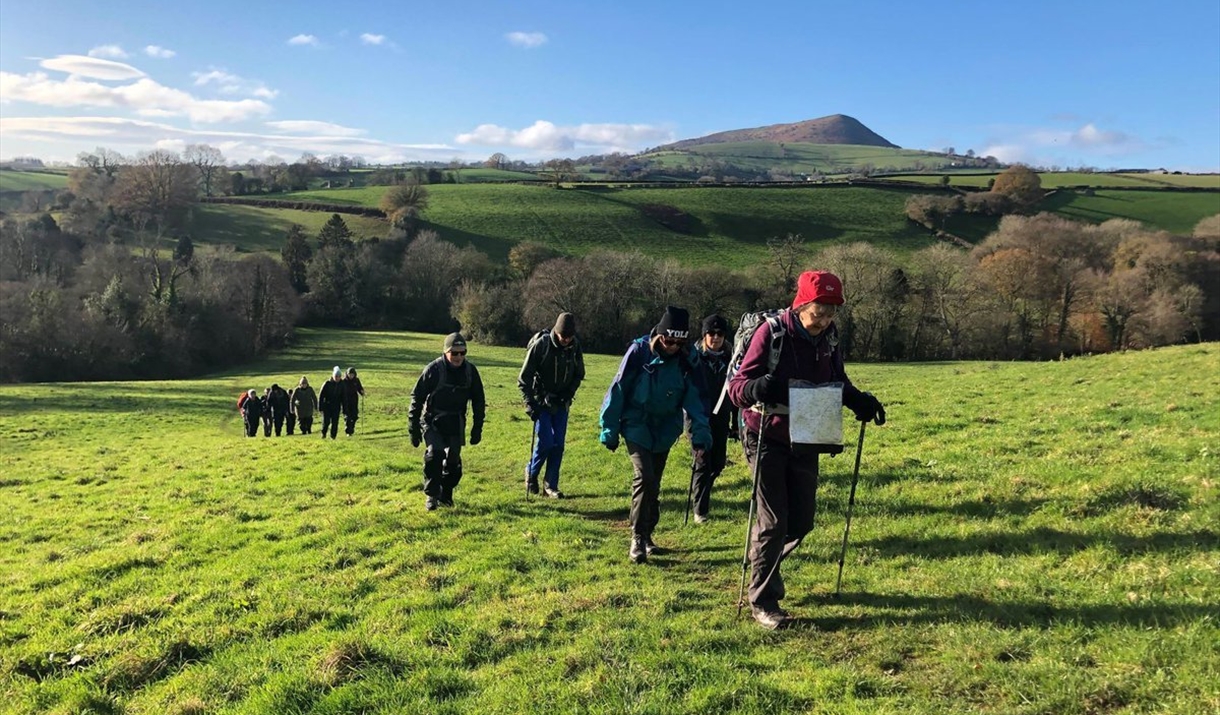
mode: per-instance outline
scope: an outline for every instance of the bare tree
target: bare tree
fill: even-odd
[[[191,144],[186,146],[183,157],[186,162],[195,168],[198,173],[199,180],[203,188],[205,196],[213,196],[212,192],[218,172],[224,165],[224,158],[222,153],[217,149],[206,144]]]
[[[159,235],[164,229],[180,224],[188,208],[197,198],[196,180],[193,169],[181,161],[177,154],[162,150],[156,150],[141,155],[133,164],[125,167],[119,172],[116,182],[113,203],[117,210],[131,217],[136,226],[153,226]]]

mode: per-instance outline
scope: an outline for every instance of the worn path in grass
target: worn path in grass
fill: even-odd
[[[891,424],[868,430],[842,599],[831,599],[851,466],[849,455],[824,461],[819,522],[785,571],[794,627],[771,634],[734,615],[749,478],[734,446],[707,525],[681,527],[689,464],[681,444],[671,455],[657,540],[669,552],[640,568],[626,563],[629,468],[625,455],[608,453],[594,443],[596,408],[618,362],[614,356],[589,356],[589,380],[575,404],[563,485],[571,500],[525,501],[521,473],[530,438],[514,390],[521,351],[470,345],[490,393],[485,443],[469,449],[456,509],[424,512],[419,454],[404,434],[408,392],[423,364],[439,351],[439,336],[306,330],[299,345],[258,365],[188,381],[0,386],[0,710],[26,713],[437,713],[769,713],[1212,713],[1220,706],[1217,601],[1220,584],[1220,345],[1212,344],[1040,364],[851,365],[854,379],[886,401]],[[369,392],[356,437],[243,438],[234,404],[239,390],[309,376],[316,387],[333,364],[356,365]]]

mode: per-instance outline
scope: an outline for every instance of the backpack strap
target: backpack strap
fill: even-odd
[[[786,330],[779,316],[785,311],[781,311],[775,315],[767,315],[765,319],[771,330],[771,336],[767,361],[767,374],[773,373],[779,362]]]

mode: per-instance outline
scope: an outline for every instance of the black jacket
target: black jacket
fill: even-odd
[[[331,378],[324,383],[320,391],[318,404],[321,411],[325,413],[337,413],[342,406],[344,393],[344,387],[341,381]]]
[[[571,403],[585,375],[582,349],[578,337],[568,346],[559,345],[552,331],[537,333],[531,341],[517,382],[525,402],[535,408],[545,406],[558,408],[559,404],[546,404],[548,395],[553,395],[552,402],[557,401],[565,406]]]
[[[477,369],[468,359],[461,367],[453,368],[445,357],[441,356],[426,366],[414,387],[408,414],[409,428],[412,432],[420,432],[422,426],[431,426],[447,436],[464,438],[467,404],[469,403],[473,418],[472,432],[481,432],[485,420],[486,406],[484,387]]]

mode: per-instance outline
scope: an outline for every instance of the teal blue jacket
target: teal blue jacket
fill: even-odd
[[[710,448],[712,440],[703,403],[703,390],[688,350],[665,360],[651,351],[648,335],[634,340],[622,360],[619,370],[606,393],[600,415],[600,443],[616,447],[621,436],[652,452],[668,452],[683,431],[683,411],[691,419],[691,443],[697,448]]]

